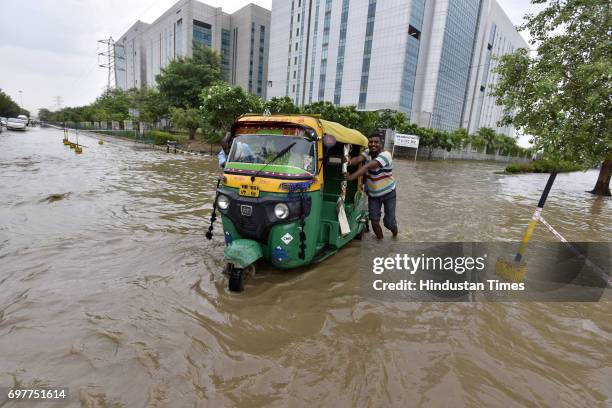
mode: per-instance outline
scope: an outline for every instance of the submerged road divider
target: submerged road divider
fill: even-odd
[[[167,151],[167,145],[153,145],[147,144],[137,139],[129,138],[127,137],[109,134],[104,133],[98,130],[79,129],[79,132],[86,132],[90,134],[109,137],[112,137],[141,144],[149,148],[162,151]],[[173,149],[173,153],[186,155],[201,156],[212,156],[211,154],[186,150],[178,148]],[[45,125],[59,130],[63,130],[64,128],[55,125],[49,124]],[[70,128],[70,130],[76,130],[71,128]]]

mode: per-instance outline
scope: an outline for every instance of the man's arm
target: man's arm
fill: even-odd
[[[359,164],[363,162],[365,159],[363,155],[359,155],[350,159],[348,163],[348,166],[354,166]]]
[[[345,177],[347,181],[352,181],[363,175],[369,170],[378,168],[381,166],[379,162],[375,160],[372,160],[367,164],[358,169],[358,170],[351,174],[345,173]]]

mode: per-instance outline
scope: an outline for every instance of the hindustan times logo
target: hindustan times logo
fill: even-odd
[[[487,253],[480,257],[439,257],[421,255],[416,257],[405,254],[397,254],[393,257],[374,257],[373,262],[372,273],[379,275],[386,271],[399,270],[403,270],[413,275],[419,271],[452,271],[459,275],[463,274],[467,271],[483,271],[486,266],[485,262],[487,257]]]

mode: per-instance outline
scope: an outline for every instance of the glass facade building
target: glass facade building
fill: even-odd
[[[465,106],[468,82],[473,58],[482,0],[450,0],[448,4],[448,13],[444,33],[440,60],[438,70],[438,76],[434,106],[431,121],[431,126],[441,130],[451,130],[461,127],[463,111]]]
[[[483,74],[483,70],[493,72],[495,57],[527,45],[495,0],[272,0],[272,31],[269,37],[280,46],[271,45],[270,53],[268,98],[289,96],[297,105],[319,101],[328,101],[335,104],[354,105],[363,110],[379,110],[390,109],[404,112],[414,124],[449,130],[479,122],[471,118],[480,110],[487,123],[499,115],[489,99],[481,106],[471,104],[477,82],[487,89],[494,81],[493,74]],[[495,45],[485,60],[483,42],[489,40],[492,22],[496,24],[496,32],[505,32],[498,49]]]

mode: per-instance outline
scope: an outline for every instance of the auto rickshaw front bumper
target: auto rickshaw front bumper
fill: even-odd
[[[224,248],[224,261],[235,266],[237,268],[245,268],[255,262],[263,256],[261,245],[256,241],[249,239],[237,239]]]

